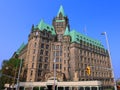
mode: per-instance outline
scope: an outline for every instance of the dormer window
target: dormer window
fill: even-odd
[[[47,28],[48,29],[49,29],[48,25]]]

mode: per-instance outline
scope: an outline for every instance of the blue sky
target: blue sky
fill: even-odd
[[[12,55],[19,47],[23,42],[27,43],[28,37],[32,24],[36,24],[35,25],[39,23],[42,18],[45,22],[51,25],[52,23],[52,18],[56,16],[60,6],[61,5],[63,6],[65,13],[68,16],[70,24],[70,28],[82,33],[85,34],[84,29],[86,26],[86,31],[87,35],[93,38],[100,40],[105,47],[106,48],[107,48],[105,40],[105,37],[100,35],[101,33],[105,31],[107,32],[109,41],[111,54],[113,66],[115,74],[115,78],[116,78],[120,77],[120,67],[119,69],[120,63],[120,52],[119,54],[120,48],[120,0],[0,0],[0,65],[4,59],[9,59]]]

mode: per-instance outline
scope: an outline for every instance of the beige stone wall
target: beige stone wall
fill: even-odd
[[[24,50],[20,53],[19,58],[24,58],[24,68],[22,71],[24,75],[24,69],[28,69],[25,71],[27,72],[26,77],[26,81],[43,81],[45,80],[44,75],[46,75],[47,72],[53,72],[54,70],[54,59],[56,59],[56,71],[58,72],[62,72],[65,76],[67,81],[72,80],[72,81],[91,80],[98,80],[102,81],[104,85],[109,85],[113,84],[112,79],[113,78],[111,69],[110,60],[108,54],[108,52],[104,49],[90,44],[82,41],[80,41],[80,44],[75,43],[71,43],[70,39],[72,39],[68,36],[63,36],[66,26],[69,26],[68,20],[63,17],[61,19],[58,17],[56,17],[54,21],[53,19],[53,24],[55,29],[57,33],[57,35],[55,36],[45,30],[43,31],[37,30],[30,33],[28,41],[28,44]],[[90,66],[91,70],[91,74],[88,76],[86,73],[86,67],[89,66]],[[60,20],[64,20],[66,21],[59,23],[55,21],[60,19]]]
[[[76,70],[78,73],[79,80],[98,80],[102,81],[104,85],[113,84],[112,79],[113,81],[112,77],[112,73],[110,63],[110,58],[109,60],[108,55],[106,51],[102,49],[100,50],[102,51],[98,50],[97,50],[88,46],[82,46],[85,44],[81,45],[78,45],[74,43],[75,44],[71,44],[70,49],[71,47],[70,52],[71,53],[70,57],[72,69],[70,70],[75,73]],[[86,67],[89,66],[90,66],[91,70],[91,74],[88,76],[86,73]],[[71,75],[74,76],[74,74]]]

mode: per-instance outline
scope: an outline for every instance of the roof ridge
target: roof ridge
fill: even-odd
[[[78,31],[72,30],[70,33],[70,35],[73,43],[74,42],[80,43],[80,40],[90,43],[96,46],[100,46],[98,47],[104,48],[100,41],[96,39],[89,37],[88,36],[77,32]]]
[[[16,54],[19,54],[26,45],[24,42],[23,42],[16,52]]]

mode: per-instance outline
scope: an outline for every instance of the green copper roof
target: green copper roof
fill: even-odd
[[[22,43],[22,44],[18,50],[17,49],[16,54],[19,54],[26,45],[27,44]]]
[[[67,25],[65,32],[64,31],[64,35],[69,35],[69,30]]]
[[[80,43],[80,40],[84,41],[91,44],[99,47],[104,48],[100,41],[93,39],[87,36],[77,32],[74,30],[70,32],[71,39],[71,43],[72,42]]]
[[[62,5],[61,5],[57,15],[58,17],[60,13],[64,16],[65,16],[64,10]]]
[[[34,30],[36,30],[37,27],[40,31],[47,30],[47,31],[52,33],[52,35],[56,35],[54,27],[49,25],[43,22],[45,21],[41,20],[39,24],[36,26]]]
[[[38,25],[38,28],[41,30],[43,30],[44,24],[43,18]]]

